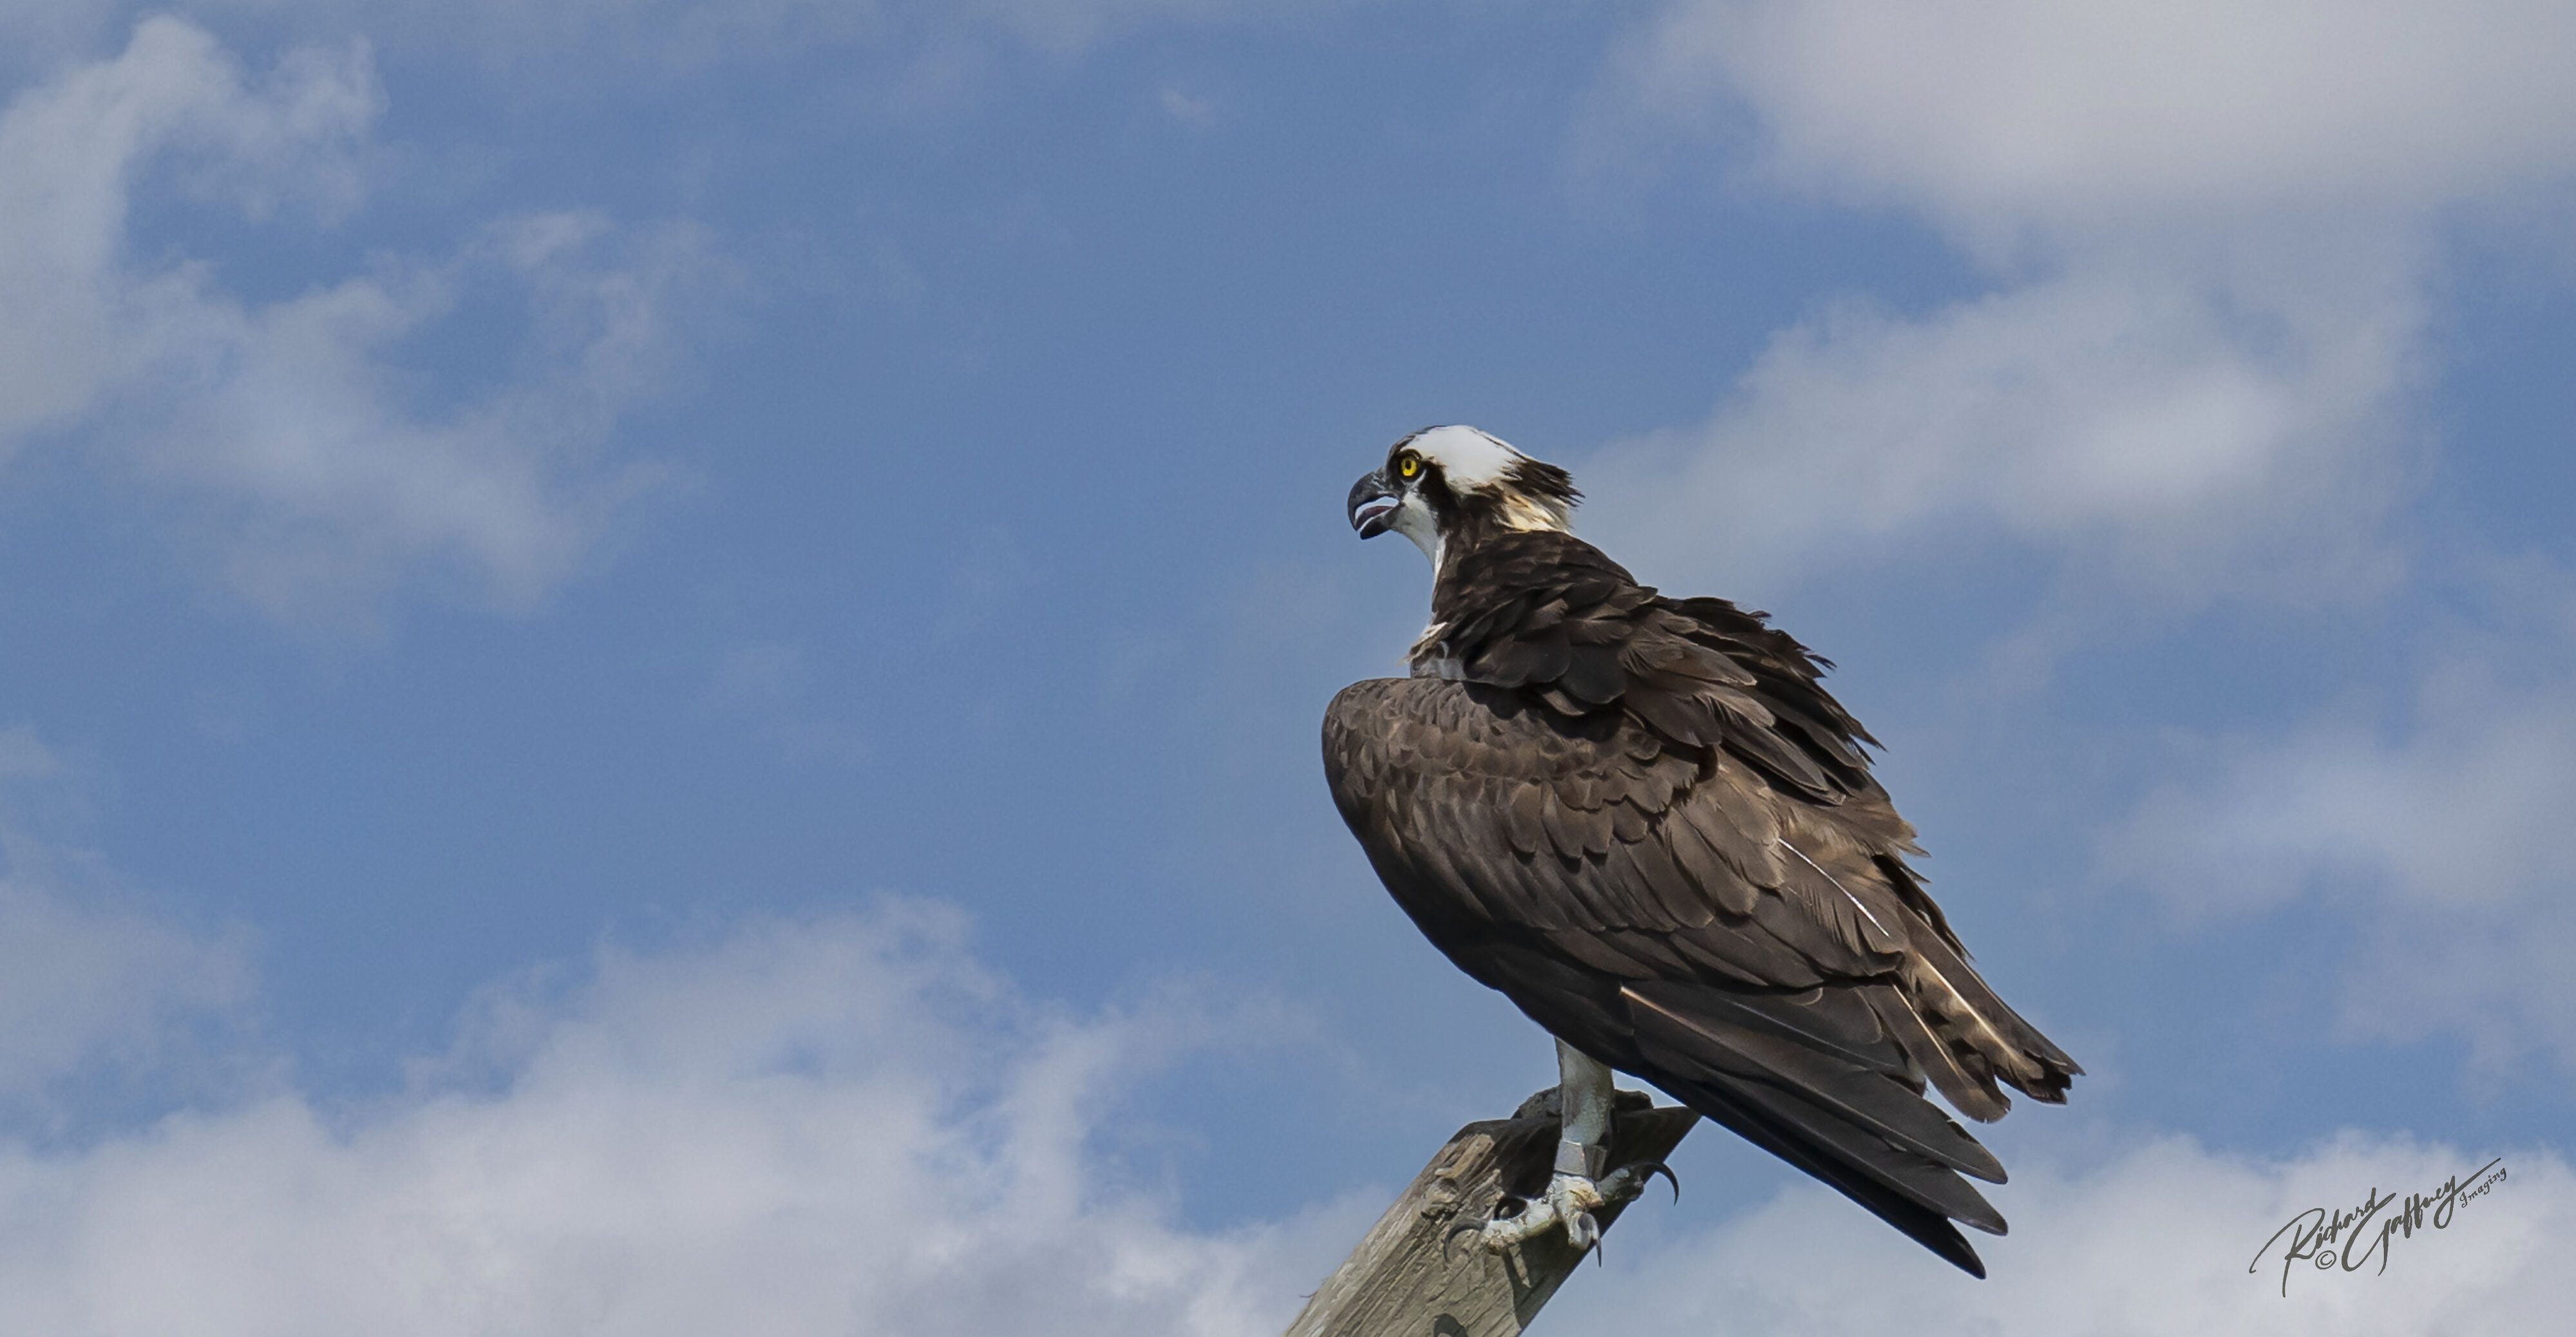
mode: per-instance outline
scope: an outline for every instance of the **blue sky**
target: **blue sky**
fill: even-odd
[[[1441,1137],[1553,1076],[1544,1037],[1434,956],[1378,889],[1323,794],[1314,730],[1334,689],[1395,668],[1428,596],[1416,557],[1351,540],[1340,499],[1402,431],[1466,420],[1571,468],[1591,496],[1577,527],[1663,587],[1753,602],[1829,657],[1987,975],[2089,1067],[2069,1109],[2021,1110],[1988,1137],[2016,1173],[1982,1287],[1718,1133],[1686,1145],[1682,1204],[1634,1214],[1564,1307],[1750,1330],[2058,1330],[2079,1311],[2109,1331],[2537,1331],[2571,1284],[2544,1261],[2576,1238],[2564,1132],[2576,1107],[2576,917],[2558,847],[2576,791],[2576,543],[2569,534],[2576,23],[2558,6],[1933,5],[1049,3],[215,3],[166,9],[42,0],[0,14],[0,1083],[0,1298],[50,1331],[1271,1331]],[[2390,1269],[2273,1294],[2242,1263],[2290,1212],[2502,1156],[2514,1178]],[[1801,1263],[1875,1264],[1862,1287]]]

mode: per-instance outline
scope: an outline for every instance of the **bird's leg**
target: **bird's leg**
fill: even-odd
[[[1599,1239],[1599,1229],[1590,1212],[1608,1202],[1596,1182],[1606,1170],[1610,1116],[1615,1093],[1613,1071],[1559,1039],[1557,1045],[1560,1068],[1560,1135],[1546,1198],[1578,1251],[1587,1250]]]
[[[1478,1234],[1487,1248],[1498,1252],[1560,1225],[1577,1251],[1589,1250],[1601,1236],[1592,1211],[1636,1196],[1655,1167],[1629,1166],[1606,1173],[1610,1124],[1615,1095],[1613,1070],[1559,1040],[1561,1133],[1549,1185],[1543,1197],[1529,1202],[1518,1215],[1489,1221]]]

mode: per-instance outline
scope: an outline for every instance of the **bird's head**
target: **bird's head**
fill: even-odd
[[[1497,438],[1468,425],[1426,427],[1395,442],[1383,467],[1359,479],[1349,494],[1347,515],[1363,540],[1391,530],[1409,537],[1438,566],[1445,548],[1502,532],[1567,529],[1570,511],[1581,497],[1566,470],[1531,458]]]

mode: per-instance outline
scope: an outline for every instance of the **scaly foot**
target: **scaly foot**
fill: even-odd
[[[1596,1181],[1579,1174],[1555,1172],[1543,1196],[1525,1201],[1517,1214],[1494,1217],[1481,1225],[1465,1222],[1451,1229],[1450,1240],[1463,1233],[1473,1233],[1488,1251],[1502,1253],[1559,1226],[1578,1253],[1591,1250],[1598,1242],[1602,1233],[1593,1213],[1607,1206],[1626,1203],[1638,1196],[1651,1176],[1660,1173],[1673,1183],[1676,1200],[1679,1184],[1668,1167],[1658,1162],[1642,1162],[1620,1167]]]

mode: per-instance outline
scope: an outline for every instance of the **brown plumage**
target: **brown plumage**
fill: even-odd
[[[1323,723],[1324,760],[1335,802],[1395,900],[1449,959],[1575,1048],[1646,1081],[1837,1189],[1953,1263],[1982,1277],[1982,1264],[1952,1221],[2000,1234],[2005,1222],[1962,1175],[2002,1183],[2002,1165],[1923,1095],[1928,1083],[1969,1117],[1991,1121],[2009,1108],[2004,1086],[2059,1103],[2080,1067],[1994,995],[1905,858],[1921,852],[1868,767],[1872,738],[1820,684],[1827,664],[1756,614],[1717,598],[1666,599],[1596,549],[1551,524],[1495,524],[1524,459],[1474,487],[1441,478],[1442,461],[1416,454],[1412,489],[1397,478],[1404,442],[1353,494],[1354,525],[1387,516],[1363,491],[1417,496],[1437,528],[1433,623],[1413,652],[1415,678],[1358,682],[1336,696]],[[1560,518],[1574,491],[1556,470]]]

